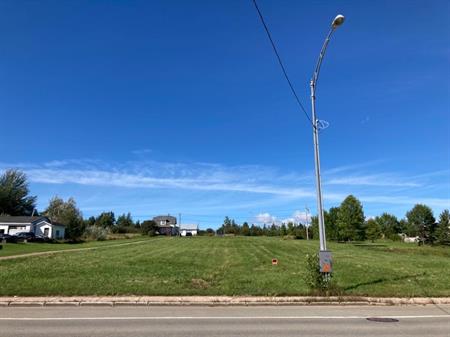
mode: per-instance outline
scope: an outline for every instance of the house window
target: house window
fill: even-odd
[[[0,229],[0,234],[4,234],[5,232],[5,230],[4,229]]]
[[[60,231],[58,230],[56,230],[56,238],[59,239],[60,237]]]
[[[48,227],[44,229],[44,236],[48,237],[49,235],[49,228]]]

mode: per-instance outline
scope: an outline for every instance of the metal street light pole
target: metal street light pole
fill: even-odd
[[[338,26],[342,25],[345,19],[343,15],[337,15],[331,24],[331,28],[327,36],[320,52],[318,60],[310,83],[311,93],[312,114],[313,130],[314,151],[317,199],[318,222],[320,246],[320,252],[327,252],[325,231],[321,181],[320,170],[319,137],[318,138],[319,129],[319,121],[317,117],[315,105],[316,95],[315,97],[317,83],[319,76],[320,69],[328,44],[333,33]],[[331,254],[321,254],[320,261],[321,272],[327,273],[331,272]]]

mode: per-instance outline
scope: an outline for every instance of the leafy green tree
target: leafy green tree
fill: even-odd
[[[123,214],[118,217],[116,223],[117,226],[122,227],[134,227],[134,223],[133,221],[130,213],[126,213],[128,214]]]
[[[294,234],[296,239],[306,239],[306,226],[300,224],[296,226],[295,225]]]
[[[339,209],[339,207],[331,207],[328,212],[324,211],[325,224],[326,234],[327,239],[337,241],[338,239],[338,228],[337,224]]]
[[[399,225],[401,229],[400,233],[408,234],[410,236],[415,236],[412,234],[410,234],[408,222],[406,219],[402,219],[399,221]]]
[[[22,172],[17,170],[8,170],[0,176],[0,215],[3,214],[13,216],[30,216],[35,208],[36,196],[29,196],[29,189],[26,175]]]
[[[374,219],[368,219],[366,225],[366,235],[367,239],[372,241],[373,242],[381,237],[382,232],[379,223]]]
[[[116,223],[116,227],[113,229],[119,233],[134,233],[138,231],[138,228],[136,228],[130,213],[128,212],[127,214],[123,214],[118,217]]]
[[[82,213],[78,208],[74,199],[70,197],[66,202],[61,198],[55,197],[50,200],[49,205],[43,214],[49,218],[52,222],[56,222],[65,225],[65,233],[66,239],[73,241],[79,240],[83,234],[85,230],[85,223],[83,220]]]
[[[363,208],[361,202],[357,198],[350,194],[342,203],[339,208],[337,220],[338,234],[338,239],[342,241],[360,240],[361,241],[365,239],[365,232],[364,215]]]
[[[399,236],[397,235],[402,232],[401,224],[395,216],[387,213],[384,213],[380,216],[376,216],[375,220],[378,224],[380,227],[380,229],[385,238],[394,239]]]
[[[116,222],[114,212],[110,211],[112,212],[104,212],[99,215],[96,219],[96,226],[98,226],[104,228],[110,228],[112,229],[115,225]]]
[[[155,221],[151,220],[146,220],[141,223],[141,230],[142,234],[151,236],[155,236],[158,229],[157,223]]]
[[[95,225],[96,220],[94,216],[89,217],[86,221],[85,219],[85,223],[86,227],[90,227]]]
[[[338,231],[337,222],[339,207],[333,207],[328,211],[324,210],[324,216],[325,228],[326,236],[327,240],[338,240]],[[318,216],[311,216],[311,225],[309,229],[309,235],[314,239],[318,239],[319,237]]]
[[[414,231],[419,238],[419,244],[427,243],[432,244],[435,240],[435,233],[436,222],[432,212],[431,208],[425,205],[421,204],[416,204],[411,210],[406,213],[407,222],[410,227],[412,231]]]
[[[215,234],[215,233],[214,229],[210,228],[207,228],[206,231],[206,235],[209,236],[214,236]]]
[[[449,209],[445,210],[440,214],[438,226],[436,230],[436,238],[438,243],[442,245],[450,245],[450,214]]]

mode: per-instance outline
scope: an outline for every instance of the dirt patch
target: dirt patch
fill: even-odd
[[[210,284],[206,281],[202,279],[193,279],[191,280],[191,284],[194,288],[201,289],[205,289],[209,288]]]

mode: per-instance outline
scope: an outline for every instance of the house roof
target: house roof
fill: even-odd
[[[155,221],[162,221],[160,220],[171,221],[176,222],[176,217],[169,215],[164,215],[160,216],[156,216],[152,219]]]
[[[50,223],[51,223],[49,219],[47,217],[41,216],[0,216],[0,223],[7,224],[17,224],[15,223],[22,224],[30,224],[42,221],[46,221]]]
[[[180,226],[180,230],[198,230],[198,225],[196,224],[181,224]]]

